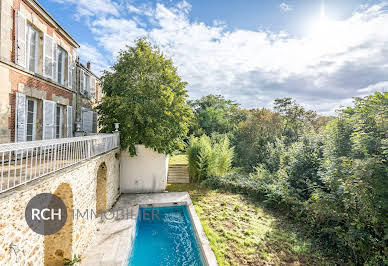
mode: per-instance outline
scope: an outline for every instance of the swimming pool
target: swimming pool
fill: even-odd
[[[139,213],[137,219],[136,234],[131,254],[128,265],[132,266],[145,265],[204,265],[202,261],[199,247],[195,235],[193,226],[186,206],[170,206],[166,207],[139,208]]]

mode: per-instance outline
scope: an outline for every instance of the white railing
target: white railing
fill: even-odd
[[[0,168],[0,193],[1,193],[41,177],[95,156],[110,151],[119,147],[119,134],[99,134],[99,135],[80,137],[25,142],[0,144],[0,157],[1,161]]]

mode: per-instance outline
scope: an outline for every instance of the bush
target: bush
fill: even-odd
[[[309,232],[317,238],[319,242],[346,264],[365,265],[388,265],[387,252],[388,226],[388,162],[388,143],[386,123],[388,119],[388,93],[378,93],[372,96],[355,99],[355,107],[340,111],[339,116],[330,122],[323,134],[303,133],[296,142],[286,143],[280,139],[266,146],[267,156],[256,166],[256,172],[249,175],[231,174],[221,178],[212,177],[201,183],[207,187],[227,190],[252,196],[256,200],[263,201],[270,206],[283,209],[295,220],[308,226]]]
[[[189,144],[186,151],[188,157],[189,171],[190,176],[193,181],[201,181],[211,176],[223,176],[230,171],[234,154],[233,148],[229,147],[229,140],[226,135],[220,138],[213,137],[211,138],[205,135],[203,135],[199,138],[192,136],[189,141]]]

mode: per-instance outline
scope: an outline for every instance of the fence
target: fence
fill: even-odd
[[[103,153],[110,151],[119,147],[119,134],[99,134],[99,135],[80,137],[25,142],[0,144],[1,171],[0,176],[0,193],[1,193],[41,177]]]

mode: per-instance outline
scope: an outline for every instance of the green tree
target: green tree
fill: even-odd
[[[213,134],[232,134],[236,130],[238,125],[241,121],[245,120],[245,115],[244,111],[240,109],[238,104],[231,100],[227,100],[221,95],[207,95],[197,100],[188,102],[193,109],[195,114],[195,119],[192,126],[191,132],[197,136],[204,134],[210,136]]]
[[[244,168],[246,171],[251,172],[257,164],[263,162],[268,155],[267,144],[272,143],[278,138],[280,138],[282,134],[282,119],[279,114],[263,108],[264,109],[250,109],[246,120],[240,123],[234,139],[234,143],[236,155],[236,165]]]
[[[120,140],[122,149],[128,149],[133,156],[136,152],[134,144],[142,144],[160,153],[169,154],[184,147],[184,139],[188,133],[190,120],[192,119],[192,111],[186,102],[187,96],[186,85],[177,74],[177,70],[172,61],[166,58],[157,47],[153,47],[147,39],[141,38],[136,41],[133,47],[127,46],[125,50],[121,51],[117,61],[113,67],[111,72],[105,71],[102,77],[102,85],[105,95],[97,109],[100,116],[99,122],[104,133],[112,131],[114,122],[120,123]]]
[[[306,110],[300,105],[296,103],[296,101],[291,98],[281,98],[279,99],[275,99],[274,107],[275,111],[280,113],[284,119],[283,131],[283,135],[287,137],[290,142],[297,141],[303,133],[307,126],[308,129],[317,123],[317,113],[314,111]]]

